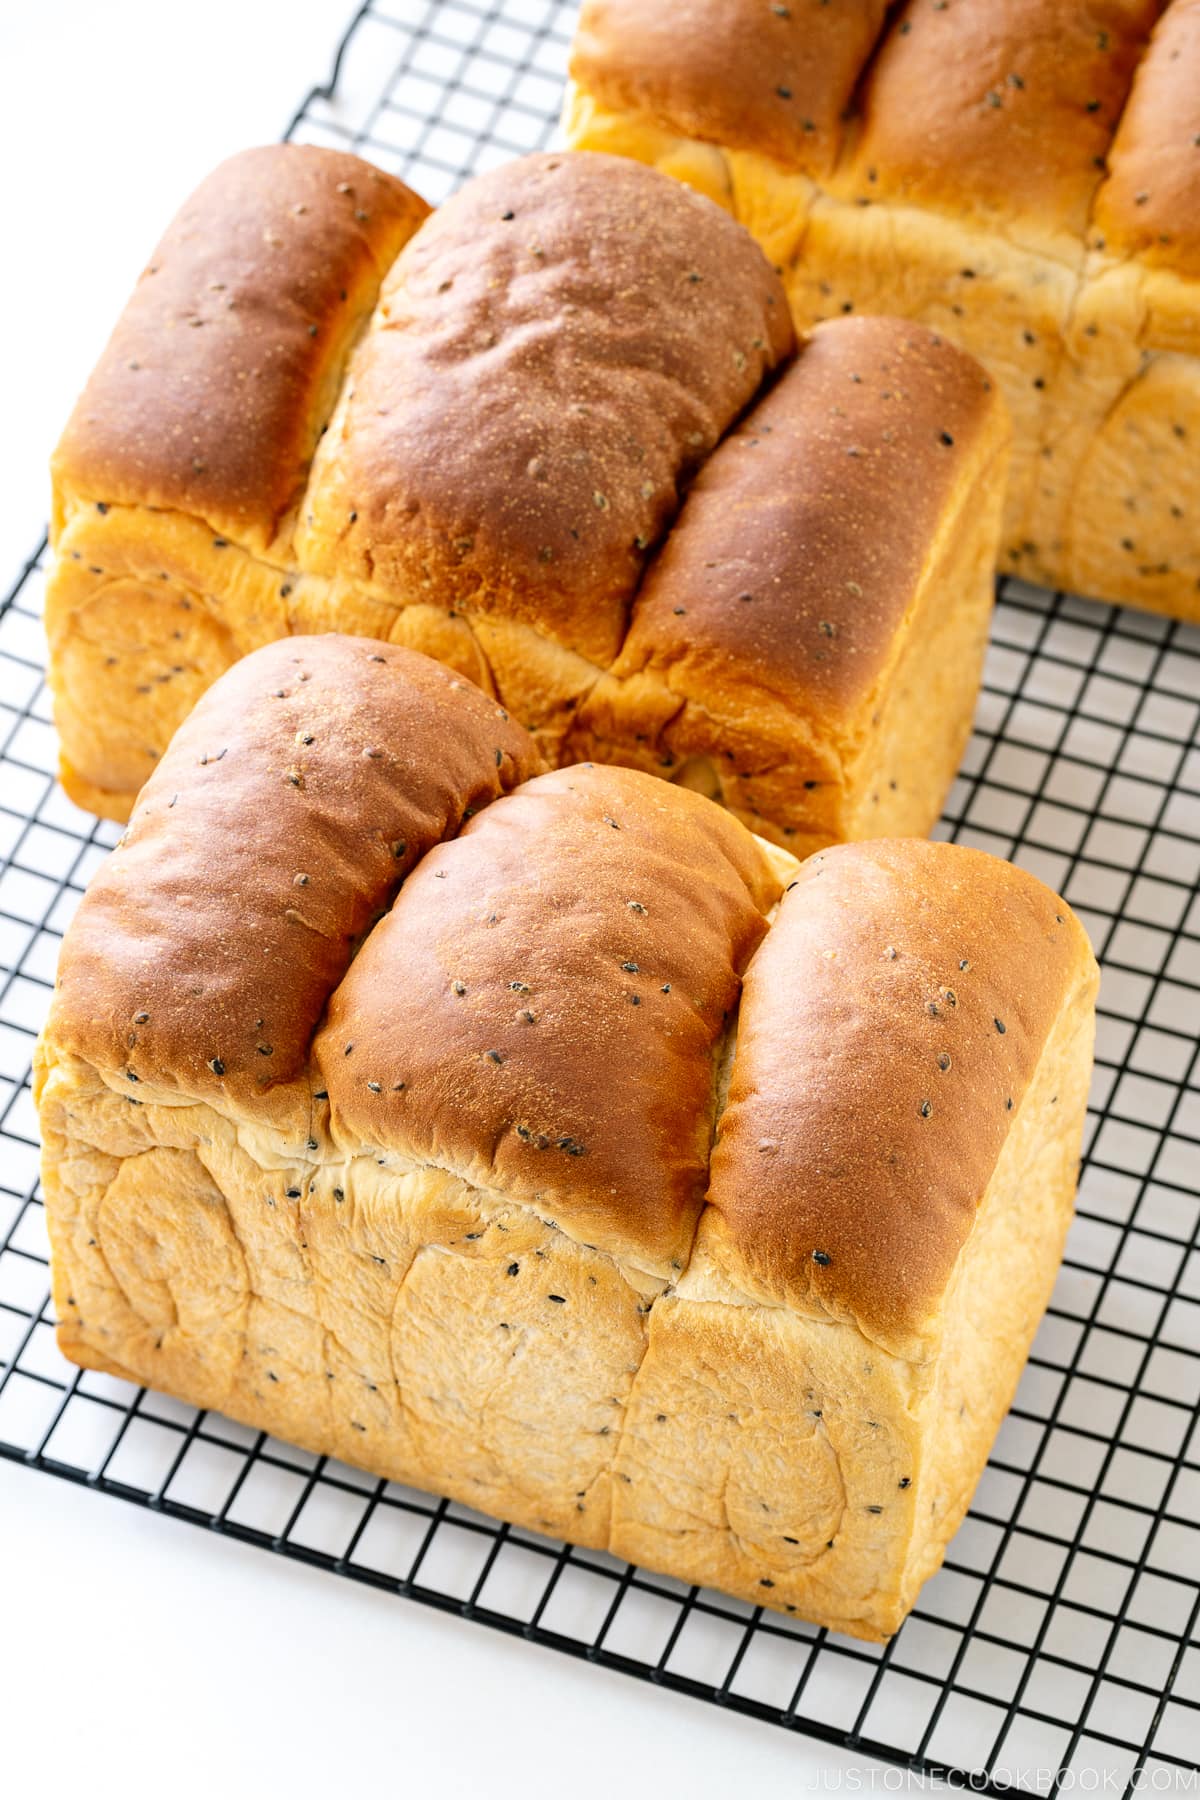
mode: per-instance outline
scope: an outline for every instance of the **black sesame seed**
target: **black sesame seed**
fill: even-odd
[[[225,1066],[222,1060],[218,1057],[214,1057],[209,1060],[208,1065],[214,1074],[222,1077],[225,1073]]]
[[[149,1022],[149,1016],[148,1012],[140,1011],[133,1016],[133,1022],[136,1024],[143,1024]]]
[[[377,1094],[381,1092],[381,1084],[376,1081],[368,1081],[366,1084],[368,1091]]]
[[[508,1265],[506,1272],[509,1277],[515,1277],[519,1272],[519,1263],[513,1262]]]
[[[921,1101],[918,1111],[921,1118],[928,1119],[932,1114],[932,1103],[927,1099]]]
[[[996,1030],[999,1034],[1004,1035],[1006,1031],[1006,1026],[1004,1022],[998,1018],[994,1018],[994,1025]]]
[[[765,1588],[773,1588],[775,1584],[771,1578],[760,1578],[759,1585]]]
[[[819,1265],[823,1267],[829,1266],[832,1260],[830,1255],[825,1251],[817,1249],[812,1252],[812,1260]]]
[[[504,1059],[502,1055],[498,1050],[493,1049],[486,1052],[487,1059],[498,1065],[502,1063]]]
[[[620,965],[625,972],[636,973],[640,972],[638,963],[631,961],[625,961]]]
[[[552,1302],[556,1304],[565,1304],[566,1300],[565,1297],[557,1294],[550,1294],[546,1297]]]
[[[950,432],[943,430],[940,434],[940,442],[945,446],[952,447],[954,443],[954,438]]]
[[[292,1199],[299,1199],[301,1196],[301,1190],[297,1188],[288,1188],[285,1192],[285,1197]]]
[[[882,1513],[883,1509],[881,1505],[868,1505],[866,1509],[869,1513],[878,1515]]]
[[[900,1479],[898,1486],[902,1489],[907,1489],[911,1484],[911,1477],[905,1477]]]

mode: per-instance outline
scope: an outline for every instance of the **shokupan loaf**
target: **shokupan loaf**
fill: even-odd
[[[695,792],[623,768],[583,765],[541,774],[533,740],[460,676],[404,648],[330,635],[267,645],[222,675],[174,740],[69,927],[36,1070],[60,1344],[69,1357],[509,1520],[870,1639],[895,1632],[966,1508],[1054,1280],[1071,1208],[1090,1063],[1097,968],[1071,911],[1028,874],[970,849],[911,839],[833,847],[800,864]]]
[[[353,157],[294,145],[236,156],[203,185],[166,234],[71,419],[54,459],[56,565],[47,595],[51,670],[65,786],[80,803],[121,819],[195,698],[238,656],[283,635],[337,628],[420,649],[473,678],[532,731],[549,763],[595,758],[636,765],[720,796],[754,828],[800,851],[849,836],[928,831],[953,776],[967,735],[986,634],[1009,433],[1002,401],[978,365],[935,332],[900,321],[836,322],[797,352],[783,287],[749,234],[709,201],[627,159],[566,155],[523,158],[471,183],[433,216],[397,182]]]
[[[675,174],[727,208],[756,234],[784,279],[798,330],[846,313],[881,312],[923,320],[971,351],[997,376],[1014,418],[1015,444],[1001,566],[1032,579],[1194,621],[1200,614],[1200,0],[915,0],[789,0],[585,0],[573,54],[567,137],[578,147],[621,152]]]

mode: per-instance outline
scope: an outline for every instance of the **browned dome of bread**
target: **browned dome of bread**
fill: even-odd
[[[646,551],[671,523],[683,484],[794,342],[782,286],[753,241],[709,201],[618,158],[546,154],[504,165],[468,185],[441,208],[401,256],[384,285],[377,324],[352,362],[346,405],[320,446],[299,540],[300,551],[319,571],[362,579],[397,597],[425,597],[524,620],[584,655],[606,661],[616,652]]]
[[[966,216],[982,211],[1029,218],[1082,236],[1108,148],[1137,62],[1163,0],[988,0],[909,0],[898,26],[890,30],[861,93],[862,125],[854,156],[860,184],[877,196],[901,197]]]
[[[1200,0],[1173,0],[1138,71],[1109,159],[1110,173],[1097,198],[1094,220],[1109,249],[1136,253],[1149,262],[1200,278]]]
[[[765,1301],[856,1323],[865,1336],[904,1356],[916,1353],[941,1308],[948,1282],[1054,1024],[1090,952],[1082,928],[1066,906],[1035,878],[980,851],[938,843],[905,840],[838,847],[809,858],[787,890],[778,919],[747,973],[735,1063],[713,1159],[709,1202],[713,1235],[741,1283]]]
[[[647,5],[644,0],[586,0],[571,58],[574,76],[611,107],[651,111],[677,132],[706,140],[744,144],[806,171],[821,172],[831,165],[840,139],[843,114],[887,12],[887,0],[791,0],[785,5],[753,0],[685,0],[668,8]]]
[[[354,156],[305,146],[271,145],[232,156],[201,184],[159,243],[74,411],[54,458],[76,492],[106,502],[146,503],[196,512],[216,529],[265,547],[300,492],[353,335],[373,306],[381,275],[430,209],[401,182]]]
[[[721,444],[690,488],[675,529],[647,573],[615,674],[692,666],[710,694],[723,696],[731,719],[764,693],[778,695],[814,728],[826,717],[836,722],[871,688],[891,656],[939,525],[949,514],[979,445],[995,454],[998,402],[988,375],[953,344],[921,328],[898,329],[893,320],[865,317],[818,328],[793,364]]]
[[[350,1148],[369,1143],[451,1167],[472,1181],[535,1205],[573,1236],[621,1255],[643,1270],[667,1276],[685,1260],[703,1198],[716,1105],[715,1056],[737,1002],[742,971],[767,928],[764,915],[778,897],[781,879],[762,845],[708,800],[631,770],[581,765],[543,776],[474,820],[456,840],[425,859],[340,985],[315,1049],[316,1067],[329,1094],[336,1136]]]
[[[138,1084],[254,1104],[303,1072],[314,1028],[358,943],[426,852],[470,814],[538,770],[541,762],[527,734],[473,685],[428,658],[368,640],[333,636],[272,643],[241,661],[199,702],[148,783],[121,842],[94,879],[62,953],[58,975],[63,1045]]]

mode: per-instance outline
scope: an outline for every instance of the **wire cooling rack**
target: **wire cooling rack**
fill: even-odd
[[[1053,1302],[968,1518],[902,1632],[882,1651],[502,1525],[104,1376],[72,1370],[55,1350],[29,1068],[63,930],[89,876],[118,833],[72,807],[54,781],[55,746],[43,676],[43,552],[37,552],[0,612],[0,1456],[861,1752],[925,1771],[969,1773],[978,1792],[1059,1783],[1111,1793],[1194,1789],[1200,1745],[1200,1082],[1196,1028],[1200,1015],[1200,634],[1172,623],[1002,581],[976,730],[939,833],[1011,857],[1066,894],[1088,927],[1104,968],[1097,1062],[1077,1220]],[[297,139],[352,147],[396,171],[436,203],[467,175],[549,142],[554,131],[574,7],[549,0],[372,1],[354,17],[329,82],[312,90],[289,129]]]

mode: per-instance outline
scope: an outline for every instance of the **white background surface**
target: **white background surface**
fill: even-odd
[[[32,1791],[127,1797],[282,1795],[542,1796],[586,1800],[621,1787],[664,1786],[692,1800],[731,1792],[795,1796],[852,1766],[802,1739],[248,1548],[0,1462],[0,1793],[15,1800]],[[46,510],[45,462],[70,405],[158,234],[189,188],[226,152],[279,136],[309,84],[324,73],[351,0],[5,0],[0,6],[0,180],[3,228],[0,339],[4,346],[6,415],[0,437],[0,585],[34,544]]]

